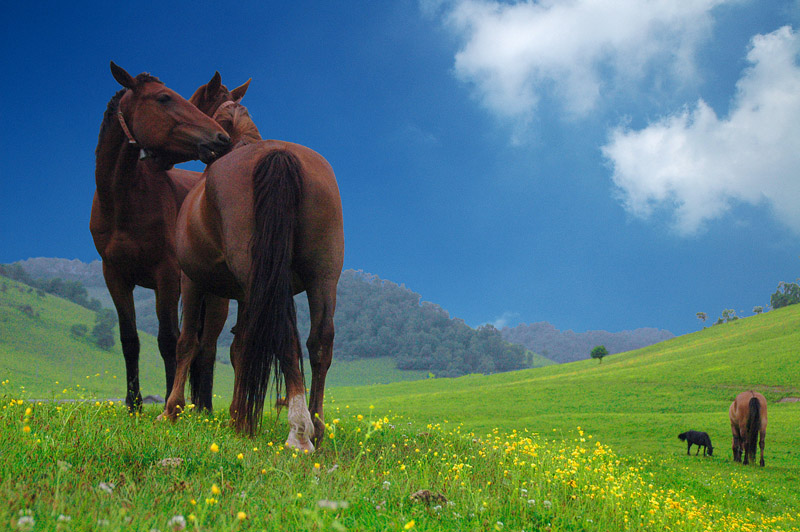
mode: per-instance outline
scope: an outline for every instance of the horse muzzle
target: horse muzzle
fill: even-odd
[[[201,143],[198,146],[198,154],[201,161],[206,164],[210,164],[223,155],[230,151],[231,147],[231,140],[229,136],[223,133],[216,133],[215,137],[213,140]]]

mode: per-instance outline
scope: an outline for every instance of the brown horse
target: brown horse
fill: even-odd
[[[96,152],[96,188],[91,211],[90,228],[96,248],[102,258],[105,281],[118,313],[121,343],[126,365],[127,385],[126,403],[131,410],[139,410],[142,400],[139,382],[139,341],[136,327],[133,288],[137,285],[155,290],[157,315],[159,322],[158,345],[165,367],[167,396],[171,391],[176,367],[175,350],[178,329],[177,310],[180,286],[180,273],[175,250],[175,223],[180,206],[192,183],[192,174],[178,170],[169,171],[174,163],[195,159],[210,162],[230,148],[230,138],[219,125],[157,79],[144,73],[134,77],[112,62],[112,76],[125,88],[115,94],[108,104],[101,127]]]
[[[197,340],[202,306],[214,313],[224,298],[239,300],[236,332],[230,355],[235,370],[234,395],[230,409],[237,430],[253,434],[259,423],[272,370],[279,388],[278,370],[284,374],[291,430],[286,444],[311,452],[324,435],[324,384],[333,349],[336,289],[343,262],[344,243],[341,202],[334,173],[324,157],[303,146],[286,142],[251,138],[254,142],[242,145],[207,168],[202,182],[191,191],[180,212],[177,229],[177,255],[183,271],[182,290],[184,299],[182,328],[177,350],[178,364],[175,384],[163,415],[173,418],[185,404],[184,387],[189,368],[202,349]],[[307,343],[312,369],[312,383],[308,409],[305,403],[305,388],[301,369],[302,357],[297,330],[293,294],[307,292],[311,316],[311,330]],[[253,133],[252,121],[241,104],[218,102],[207,86],[198,90],[210,104],[198,103],[200,107],[237,130]]]
[[[758,442],[760,449],[760,466],[765,466],[764,455],[765,437],[767,425],[767,405],[765,397],[757,392],[747,391],[739,394],[730,406],[729,413],[733,438],[732,444],[734,461],[741,462],[743,457],[743,464],[747,465],[751,460],[755,461],[756,451],[756,443]]]

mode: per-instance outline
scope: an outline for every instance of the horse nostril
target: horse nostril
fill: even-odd
[[[218,132],[216,136],[216,139],[218,143],[225,145],[230,144],[231,140],[229,136],[228,135],[224,133]]]

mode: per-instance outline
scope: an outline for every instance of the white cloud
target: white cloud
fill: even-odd
[[[646,218],[657,209],[674,209],[674,227],[681,234],[688,235],[700,230],[706,222],[725,214],[736,202],[769,206],[777,219],[800,234],[800,68],[796,62],[800,53],[800,35],[787,26],[769,34],[753,37],[747,58],[751,65],[737,83],[737,92],[727,118],[721,119],[702,99],[693,107],[662,119],[639,131],[619,128],[612,132],[609,143],[603,147],[604,156],[613,164],[613,178],[626,208],[635,215]]]
[[[516,325],[518,323],[520,316],[517,312],[506,311],[500,316],[496,318],[491,322],[488,323],[492,325],[499,330],[504,327]]]
[[[693,55],[698,43],[707,36],[712,21],[710,12],[713,7],[729,0],[586,0],[526,2],[510,4],[487,0],[458,0],[444,7],[447,25],[466,41],[455,57],[455,72],[462,79],[473,84],[482,103],[494,113],[526,123],[532,118],[542,94],[546,92],[561,101],[566,111],[575,117],[583,116],[594,109],[604,94],[640,80],[649,72],[658,71],[672,79],[686,79],[695,74]],[[442,1],[422,0],[423,11],[429,14],[442,9]]]

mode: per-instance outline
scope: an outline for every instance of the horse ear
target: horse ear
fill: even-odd
[[[111,71],[114,78],[119,84],[126,88],[130,89],[134,89],[136,84],[134,79],[128,72],[111,61],[110,64]]]
[[[205,93],[206,99],[213,100],[216,96],[220,89],[221,85],[221,78],[220,74],[217,70],[214,75],[210,81],[206,84]]]
[[[239,87],[236,88],[231,91],[231,96],[233,97],[234,101],[238,101],[242,99],[245,94],[252,79],[251,77],[243,84]]]

